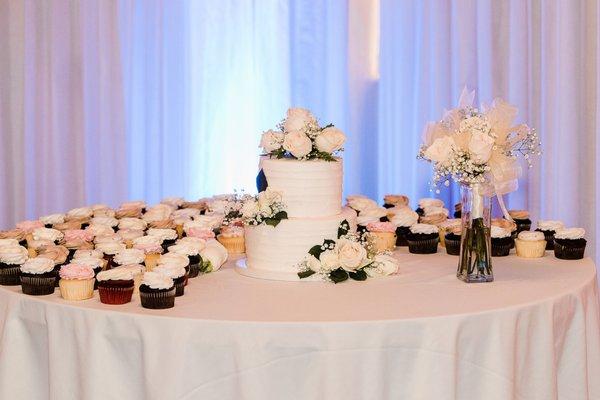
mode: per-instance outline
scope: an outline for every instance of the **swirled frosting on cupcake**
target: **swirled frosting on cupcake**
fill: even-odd
[[[191,256],[198,255],[199,253],[199,249],[195,246],[190,244],[184,243],[179,243],[169,247],[168,249],[170,253],[174,253],[181,254],[187,256]]]
[[[199,227],[191,227],[193,228],[189,228],[186,232],[189,237],[197,238],[205,240],[207,240],[211,239],[215,237],[215,235],[213,230],[209,228]]]
[[[513,232],[517,230],[517,226],[515,222],[514,221],[510,221],[502,218],[495,218],[497,219],[492,219],[492,223],[491,221],[492,226],[496,226],[501,227],[510,231]]]
[[[50,225],[64,223],[65,219],[65,214],[56,213],[40,217],[39,220],[45,225]]]
[[[409,227],[417,223],[419,219],[419,215],[412,210],[408,208],[404,208],[404,209],[396,211],[390,220],[392,223],[398,227]]]
[[[555,239],[567,239],[572,240],[583,239],[585,236],[585,230],[582,228],[565,228],[567,229],[562,229],[558,231],[554,234]]]
[[[66,219],[68,220],[75,219],[87,219],[91,218],[93,214],[93,210],[89,207],[78,207],[80,208],[75,208],[68,211],[66,215]]]
[[[135,229],[122,229],[117,232],[118,236],[123,240],[128,241],[128,240],[132,240],[132,241],[136,239],[144,236],[144,231]]]
[[[173,208],[164,204],[160,204],[153,207],[146,212],[142,217],[144,221],[149,222],[168,220],[173,212]]]
[[[183,237],[176,242],[176,244],[181,244],[183,243],[195,246],[196,248],[200,250],[206,246],[206,240],[194,237]]]
[[[81,242],[79,241],[91,242],[94,238],[94,233],[92,232],[80,229],[75,229],[73,230],[68,230],[64,231],[64,240],[66,243],[73,242]]]
[[[113,232],[109,234],[96,236],[93,242],[97,244],[96,245],[103,243],[118,243],[122,244],[123,242],[123,238],[118,234]]]
[[[144,251],[137,249],[133,248],[131,249],[127,249],[119,251],[113,258],[114,262],[121,265],[130,264],[136,264],[144,262],[145,258]]]
[[[94,217],[90,220],[90,224],[95,225],[93,224],[103,225],[111,227],[115,227],[119,224],[119,220],[113,217],[103,216],[97,216],[99,217]]]
[[[32,232],[34,240],[46,240],[52,242],[58,242],[62,240],[65,235],[60,231],[55,229],[42,227],[43,228],[37,228]]]
[[[61,267],[59,271],[59,275],[61,279],[70,280],[88,280],[94,278],[94,273],[93,269],[86,265],[81,264],[77,263],[71,263]]]
[[[220,235],[223,237],[228,238],[240,237],[244,236],[244,229],[240,227],[236,226],[227,226],[222,228]]]
[[[82,249],[80,250],[76,250],[73,256],[74,259],[80,258],[84,258],[89,257],[101,259],[104,255],[102,251],[95,249]]]
[[[180,218],[186,219],[190,219],[199,215],[200,215],[200,210],[195,208],[186,208],[178,210],[177,210],[172,213],[172,217],[175,219]]]
[[[177,232],[173,229],[168,229],[152,228],[147,231],[147,235],[150,236],[157,237],[160,241],[161,242],[167,240],[174,240],[178,238]]]
[[[131,201],[125,202],[120,205],[120,209],[137,209],[137,208],[141,209],[146,208],[146,202],[144,201],[138,200],[140,201]]]
[[[437,226],[428,224],[424,224],[418,223],[420,224],[415,224],[410,227],[410,231],[414,234],[430,234],[439,233],[439,229]]]
[[[18,246],[8,246],[0,247],[0,263],[12,265],[19,265],[25,263],[28,259],[28,252],[26,248],[22,246],[16,245]]]
[[[545,240],[545,237],[543,233],[538,231],[523,231],[518,234],[518,239],[524,241],[536,241]]]
[[[379,221],[381,218],[386,217],[388,213],[388,209],[381,207],[372,207],[362,210],[359,214],[357,218],[357,224],[365,226],[369,223]]]
[[[117,267],[118,268],[122,268],[131,271],[134,276],[145,273],[146,269],[145,268],[142,264],[127,264]]]
[[[120,218],[118,225],[119,229],[145,230],[147,227],[147,223],[145,220],[137,218],[126,217],[121,219]]]
[[[19,241],[16,239],[8,238],[4,238],[6,239],[0,239],[0,247],[13,246],[19,246]]]
[[[546,231],[552,231],[556,232],[562,229],[564,229],[564,223],[560,221],[554,220],[539,220],[537,225],[539,230]]]
[[[102,236],[114,234],[114,232],[113,228],[107,225],[97,224],[94,224],[94,223],[86,227],[85,231],[90,232],[92,235],[97,236]]]
[[[78,258],[74,258],[72,263],[78,263],[76,264],[84,265],[92,269],[97,269],[102,267],[103,265],[103,261],[101,258],[91,257],[82,257]]]
[[[114,268],[109,270],[99,272],[96,277],[97,281],[120,280],[133,280],[133,274],[130,270],[121,268]]]
[[[461,219],[448,219],[439,225],[440,228],[448,229],[449,230],[454,227],[457,226],[461,226]]]
[[[43,227],[44,225],[41,221],[37,220],[28,220],[26,221],[22,221],[16,224],[16,228],[19,229],[27,234],[28,234],[32,233],[35,229]]]
[[[124,250],[125,250],[126,246],[123,243],[111,241],[109,242],[97,243],[95,248],[103,252],[104,254],[109,255],[115,255],[120,252]]]
[[[163,274],[173,279],[176,279],[185,276],[186,272],[185,268],[183,267],[160,265],[157,267],[152,271]]]
[[[397,195],[389,194],[384,196],[384,203],[387,204],[397,206],[408,206],[409,202],[409,198],[407,196],[403,195]]]
[[[189,259],[187,255],[176,253],[168,253],[160,256],[158,261],[158,265],[168,266],[172,266],[185,268],[189,263]]]
[[[93,213],[93,217],[114,217],[115,215],[115,211],[105,204],[95,204],[90,207]]]
[[[2,231],[0,231],[0,239],[15,239],[19,241],[23,240],[25,233],[21,230],[17,228],[17,229],[8,230]]]
[[[167,290],[173,288],[174,284],[172,278],[164,274],[159,272],[152,271],[150,272],[145,272],[141,282],[141,284],[145,285],[152,289],[163,290]]]
[[[442,207],[432,206],[428,206],[423,209],[424,215],[420,217],[420,222],[426,224],[437,225],[441,224],[448,219],[449,212],[446,208]]]
[[[491,237],[494,238],[498,238],[496,239],[509,237],[511,236],[511,232],[507,229],[497,226],[492,226],[491,229]]]
[[[378,206],[377,202],[365,196],[361,195],[352,195],[347,197],[347,205],[351,208],[355,210],[360,214],[364,210],[371,208],[377,208]]]
[[[422,209],[424,209],[427,207],[441,207],[441,208],[445,207],[444,203],[442,200],[433,198],[421,198],[418,202],[418,207]]]
[[[162,253],[162,248],[160,240],[158,237],[150,236],[144,236],[133,240],[133,248],[141,251],[146,254],[153,253]]]
[[[69,252],[69,251],[65,246],[59,245],[53,245],[51,246],[47,246],[43,248],[38,251],[38,258],[45,258],[49,259],[53,261],[55,265],[60,265],[66,262]]]
[[[216,229],[220,227],[224,219],[224,215],[222,214],[213,213],[209,214],[208,213],[204,215],[199,215],[195,217],[194,221],[200,224],[199,227],[203,227],[212,229]]]
[[[55,264],[50,259],[37,257],[38,258],[33,258],[28,260],[22,264],[20,268],[21,272],[31,274],[42,274],[47,273],[53,271]]]
[[[522,220],[528,219],[530,215],[528,211],[526,210],[509,210],[508,212],[509,214],[513,219]]]
[[[372,222],[367,225],[367,231],[372,232],[394,233],[396,231],[396,227],[393,223],[389,222]]]

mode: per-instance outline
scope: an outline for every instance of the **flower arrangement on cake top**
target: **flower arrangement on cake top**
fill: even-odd
[[[252,225],[258,225],[265,224],[275,227],[284,219],[288,218],[285,205],[282,200],[282,193],[268,188],[266,190],[253,197],[246,199],[243,204],[241,210],[242,218],[245,224]]]
[[[289,108],[285,119],[277,126],[277,130],[268,130],[262,134],[260,145],[264,152],[271,157],[280,158],[294,158],[300,160],[308,160],[319,159],[327,161],[336,161],[335,154],[343,151],[343,147],[346,137],[343,132],[331,124],[321,127],[316,119],[310,111],[302,108]]]
[[[375,254],[374,249],[370,248],[370,243],[356,234],[350,233],[350,225],[345,219],[339,226],[337,240],[325,239],[322,245],[316,245],[311,248],[303,261],[298,266],[299,270],[298,274],[299,278],[304,279],[315,275],[325,280],[337,283],[350,279],[363,281],[370,277],[386,276],[396,273],[398,269],[398,261],[388,253]]]

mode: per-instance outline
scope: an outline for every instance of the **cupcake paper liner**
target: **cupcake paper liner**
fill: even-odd
[[[245,240],[243,236],[237,237],[224,237],[220,234],[217,238],[220,243],[226,248],[229,254],[241,254],[245,253]]]
[[[99,289],[100,301],[105,304],[116,305],[125,304],[130,302],[133,294],[134,286],[132,285],[129,287],[115,287],[99,286],[98,291]]]
[[[413,240],[407,239],[409,250],[410,253],[417,254],[432,254],[437,253],[437,247],[439,240],[438,236],[432,239],[417,240]]]
[[[555,257],[559,259],[570,260],[576,260],[584,258],[585,249],[586,245],[574,247],[570,247],[560,243],[554,241],[554,251]]]
[[[188,276],[188,278],[194,278],[198,276],[200,271],[200,266],[199,264],[195,264],[193,265],[189,265]]]
[[[445,246],[447,254],[450,255],[458,256],[460,253],[460,244],[461,240],[443,238],[445,239]]]
[[[515,242],[517,256],[525,258],[539,258],[544,256],[545,252],[546,244],[546,240],[532,241],[524,241],[517,238]]]
[[[492,256],[495,257],[499,257],[508,256],[510,253],[511,248],[514,246],[514,242],[512,241],[506,244],[495,244],[492,240]]]
[[[74,279],[69,280],[65,279],[60,279],[59,282],[60,293],[62,297],[66,300],[73,301],[79,301],[88,299],[93,297],[95,279],[93,278],[91,279],[80,280]]]
[[[183,296],[184,294],[186,280],[185,279],[178,283],[173,284],[175,285],[175,295],[176,297]]]
[[[175,299],[175,293],[177,289],[173,288],[167,291],[140,292],[140,296],[141,302],[142,307],[150,309],[166,309],[174,307]]]
[[[410,228],[408,227],[397,227],[396,230],[396,246],[408,246],[408,242],[406,238],[406,235],[410,232]]]
[[[11,286],[15,286],[20,285],[21,281],[20,280],[20,265],[15,265],[11,266],[0,268],[0,285]]]
[[[374,246],[377,253],[388,251],[393,251],[396,245],[396,234],[393,232],[369,232],[369,236]]]
[[[21,275],[20,278],[21,282],[22,290],[24,294],[32,295],[36,296],[41,295],[46,295],[53,294],[55,289],[55,284],[56,278],[53,276],[48,277],[26,276]]]
[[[548,231],[538,230],[540,229],[536,230],[539,231],[543,233],[545,237],[546,242],[547,242],[546,246],[546,250],[553,250],[554,248],[554,236],[555,232],[553,231]]]

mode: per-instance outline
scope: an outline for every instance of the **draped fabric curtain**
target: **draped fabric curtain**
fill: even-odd
[[[345,193],[360,192],[380,200],[385,193],[407,193],[413,201],[433,194],[429,187],[430,165],[415,159],[425,121],[439,119],[445,108],[454,107],[464,85],[477,90],[477,102],[500,96],[519,107],[519,120],[539,129],[545,155],[522,177],[520,190],[508,197],[511,208],[529,208],[535,218],[559,218],[588,229],[592,251],[600,221],[596,203],[599,197],[598,158],[598,7],[596,1],[489,0],[431,1],[353,0],[331,2],[323,0],[216,1],[114,0],[68,1],[0,0],[0,8],[0,108],[0,226],[7,227],[19,220],[100,201],[113,205],[128,198],[154,202],[171,195],[193,198],[238,189],[253,190],[260,132],[276,125],[290,106],[309,107],[323,123],[333,122],[349,135],[345,153]],[[456,186],[437,193],[451,206],[458,198]]]

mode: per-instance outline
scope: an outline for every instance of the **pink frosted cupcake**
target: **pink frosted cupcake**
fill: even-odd
[[[133,249],[141,251],[144,255],[144,263],[148,271],[152,271],[156,266],[163,249],[160,242],[159,238],[152,236],[144,236],[134,240]]]
[[[240,227],[234,226],[227,226],[222,228],[221,233],[217,236],[217,240],[226,248],[229,254],[241,254],[245,253],[245,248],[244,229]]]
[[[376,252],[378,253],[386,251],[393,251],[396,244],[396,225],[390,222],[371,222],[366,227],[370,241],[374,246]]]
[[[59,283],[59,287],[61,295],[65,300],[74,301],[86,300],[93,297],[95,277],[94,271],[89,266],[75,263],[70,263],[60,268],[59,275],[60,279]]]

